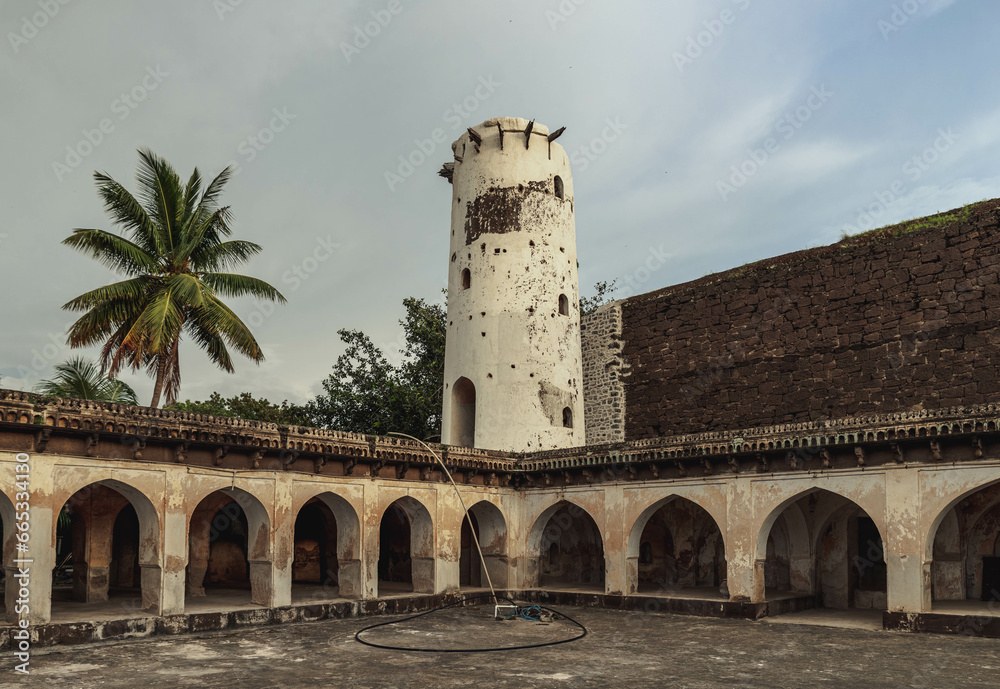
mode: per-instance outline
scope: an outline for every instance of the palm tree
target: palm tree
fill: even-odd
[[[263,352],[247,326],[219,297],[251,296],[284,303],[284,297],[272,286],[262,280],[225,271],[244,263],[262,250],[260,246],[249,241],[229,240],[231,215],[228,205],[220,207],[217,199],[231,175],[228,167],[202,189],[202,178],[196,168],[185,186],[168,162],[146,149],[139,150],[138,199],[108,175],[95,172],[95,180],[106,211],[122,231],[121,235],[97,229],[76,229],[63,243],[91,256],[127,279],[85,293],[64,305],[63,309],[87,312],[70,328],[68,342],[73,348],[102,344],[101,369],[114,377],[126,365],[135,370],[143,367],[155,379],[151,407],[158,407],[162,393],[169,404],[175,400],[180,388],[179,343],[184,333],[197,343],[217,366],[230,373],[234,370],[228,347],[258,363],[264,360]]]
[[[79,356],[54,366],[55,376],[51,379],[40,381],[33,390],[40,393],[62,397],[111,402],[134,405],[138,404],[136,394],[133,389],[122,381],[102,375],[97,363]]]

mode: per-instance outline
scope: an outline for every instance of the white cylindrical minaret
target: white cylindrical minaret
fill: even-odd
[[[549,140],[548,128],[519,118],[494,118],[472,128],[452,145],[455,160],[441,171],[453,184],[442,439],[447,444],[508,451],[535,451],[585,445],[581,349],[573,189],[568,157],[561,146]]]

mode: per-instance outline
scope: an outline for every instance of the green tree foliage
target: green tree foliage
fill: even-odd
[[[86,313],[70,327],[68,342],[73,348],[102,344],[101,369],[115,377],[122,367],[144,368],[155,378],[151,407],[160,405],[161,392],[169,403],[176,399],[180,384],[179,344],[183,334],[194,340],[223,371],[234,372],[229,347],[259,364],[264,354],[247,326],[221,299],[248,296],[284,303],[284,297],[271,285],[255,278],[229,272],[261,251],[259,244],[227,238],[232,234],[230,208],[217,202],[232,172],[227,168],[204,187],[197,168],[185,185],[168,162],[148,150],[139,150],[138,198],[105,173],[94,173],[105,210],[123,234],[116,234],[98,229],[76,229],[63,243],[94,258],[127,279],[85,293],[65,304],[64,309]]]
[[[54,366],[55,375],[50,379],[40,381],[33,390],[42,394],[68,398],[82,399],[136,405],[137,401],[136,394],[132,388],[123,382],[103,375],[96,362],[80,357],[76,357]]]
[[[230,417],[268,422],[291,426],[308,426],[313,425],[312,417],[304,406],[292,404],[285,400],[279,405],[271,402],[264,398],[254,398],[250,392],[244,392],[229,398],[224,398],[217,392],[213,392],[208,400],[176,402],[168,406],[170,410]]]
[[[446,311],[440,304],[429,304],[423,299],[407,298],[404,302],[406,316],[400,323],[405,331],[404,361],[395,367],[365,333],[357,330],[343,330],[337,331],[347,348],[333,366],[333,371],[322,384],[325,391],[307,406],[317,425],[338,430],[382,435],[392,432],[400,432],[424,439],[435,439],[440,436],[446,324]]]
[[[613,300],[611,294],[617,290],[617,278],[610,282],[604,281],[595,283],[595,294],[593,297],[580,299],[580,315],[584,316],[594,312],[603,305]]]

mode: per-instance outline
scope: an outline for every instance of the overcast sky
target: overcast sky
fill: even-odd
[[[263,345],[267,361],[258,367],[241,358],[234,376],[215,370],[195,346],[182,347],[182,399],[249,390],[274,400],[304,401],[315,394],[341,350],[337,329],[360,328],[391,354],[400,347],[404,297],[438,298],[446,280],[451,189],[435,172],[451,158],[450,143],[467,127],[494,116],[517,116],[568,129],[560,140],[573,161],[581,293],[589,296],[596,281],[616,279],[631,293],[649,291],[778,254],[835,241],[844,233],[1000,196],[1000,60],[996,59],[1000,6],[995,0],[844,0],[821,2],[742,0],[647,2],[596,0],[431,1],[209,0],[152,1],[0,0],[2,100],[0,104],[0,276],[0,386],[28,390],[71,353],[63,343],[72,314],[59,308],[73,296],[116,279],[109,270],[59,244],[75,227],[111,228],[96,196],[92,173],[100,169],[135,190],[136,148],[149,147],[170,161],[185,179],[196,165],[206,177],[238,164],[223,200],[233,207],[236,235],[265,247],[243,272],[271,281],[289,302],[264,315],[249,301],[234,304]],[[153,386],[143,375],[126,375],[145,401]]]

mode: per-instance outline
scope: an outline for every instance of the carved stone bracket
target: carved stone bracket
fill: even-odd
[[[48,427],[42,429],[37,433],[35,435],[35,440],[34,445],[36,453],[44,453],[52,433],[52,429]]]
[[[799,466],[799,458],[797,454],[793,451],[789,451],[786,455],[786,461],[791,469],[796,470]]]
[[[96,456],[99,439],[99,434],[95,432],[88,435],[86,439],[86,448],[85,452],[87,457],[94,457]]]
[[[936,462],[942,460],[942,454],[941,447],[939,441],[935,440],[930,440],[930,446],[932,459]]]

